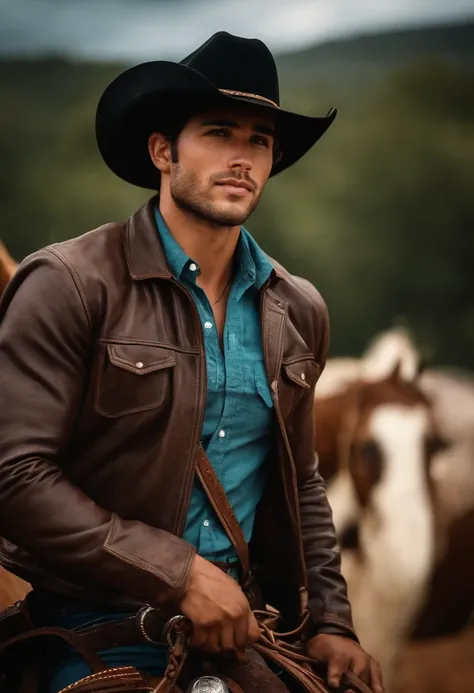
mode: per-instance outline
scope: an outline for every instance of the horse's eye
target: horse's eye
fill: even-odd
[[[376,441],[369,439],[359,443],[358,447],[360,468],[363,470],[364,475],[373,485],[379,481],[382,471],[382,462],[383,458],[381,449]]]
[[[380,448],[377,442],[373,440],[367,440],[362,442],[360,446],[360,453],[369,464],[374,463],[380,463],[382,456]]]

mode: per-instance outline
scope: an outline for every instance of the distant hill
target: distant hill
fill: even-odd
[[[474,21],[464,23],[381,32],[341,39],[317,45],[301,51],[282,54],[276,58],[284,81],[303,82],[311,78],[334,81],[345,84],[380,78],[383,73],[397,69],[414,60],[429,59],[442,59],[474,68]]]
[[[300,87],[309,81],[328,82],[335,87],[370,85],[374,81],[414,60],[443,60],[474,68],[474,21],[464,23],[381,32],[336,40],[302,50],[279,54],[276,58],[280,72],[283,88]],[[24,59],[0,58],[0,85],[7,83],[11,87],[29,82],[29,88],[34,92],[43,86],[41,78],[48,71],[50,75],[49,87],[60,88],[64,96],[69,96],[96,88],[100,90],[115,75],[127,67],[127,63],[93,63],[53,57],[34,60]]]
[[[332,354],[358,355],[375,333],[391,326],[394,317],[409,325],[439,363],[474,369],[474,299],[472,269],[474,262],[474,197],[471,190],[474,159],[474,22],[466,25],[408,30],[344,39],[278,57],[283,105],[300,113],[319,113],[335,103],[340,111],[335,126],[302,161],[270,183],[248,225],[264,249],[294,273],[314,281],[327,301],[331,312]],[[98,99],[109,81],[128,65],[85,62],[52,58],[39,60],[0,60],[0,237],[18,261],[40,246],[74,236],[113,219],[124,219],[149,196],[149,192],[127,185],[109,172],[100,157],[94,137],[94,115]]]

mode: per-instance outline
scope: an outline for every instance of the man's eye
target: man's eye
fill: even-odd
[[[206,134],[210,135],[213,135],[219,137],[224,137],[228,136],[228,131],[224,129],[212,129]]]
[[[263,147],[268,148],[269,146],[268,140],[264,137],[260,137],[258,136],[252,138],[252,141],[256,144]]]

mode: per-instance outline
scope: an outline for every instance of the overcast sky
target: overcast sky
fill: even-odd
[[[0,0],[0,52],[14,54],[59,53],[92,59],[124,59],[132,61],[167,58],[181,59],[216,31],[223,29],[244,36],[261,38],[275,51],[287,50],[343,35],[389,28],[474,18],[474,0]]]

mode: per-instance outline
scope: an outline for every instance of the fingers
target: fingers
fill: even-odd
[[[219,654],[221,651],[221,628],[214,627],[208,630],[207,635],[207,639],[204,648],[207,652],[214,654]]]
[[[233,617],[229,617],[213,623],[194,624],[190,645],[191,647],[204,650],[215,654],[219,653],[232,654],[241,660],[246,658],[244,651],[247,645],[251,644],[257,640],[260,634],[259,628],[254,616],[249,609],[244,609],[239,613],[234,613]]]
[[[348,670],[349,661],[347,658],[337,654],[329,656],[328,663],[328,672],[327,676],[329,685],[330,685],[336,688],[340,686],[342,674]]]
[[[374,693],[384,693],[385,691],[383,684],[382,674],[380,666],[374,659],[370,659],[370,685]]]
[[[353,658],[350,663],[349,670],[364,682],[368,685],[370,685],[370,681],[369,658],[367,657],[363,656],[361,657]]]
[[[244,613],[237,619],[234,626],[234,630],[235,646],[237,650],[243,651],[246,646],[247,646],[248,642],[249,620],[251,616],[250,609],[246,609]]]
[[[224,623],[221,629],[220,634],[220,643],[222,651],[227,653],[231,653],[235,652],[237,648],[236,636],[236,632],[233,622],[229,621]]]
[[[206,627],[195,624],[193,626],[191,639],[189,643],[191,647],[198,649],[204,649],[207,643],[208,631]]]
[[[247,644],[250,645],[256,642],[260,639],[261,632],[257,621],[253,613],[249,610],[248,631],[247,640]]]
[[[249,604],[240,586],[231,578],[210,562],[197,555],[193,561],[186,591],[179,604],[181,612],[193,623],[193,634],[190,641],[192,647],[206,650],[213,653],[230,653],[242,655],[246,646],[257,640],[259,636],[258,626],[250,610]]]
[[[381,669],[378,663],[370,657],[364,656],[351,659],[349,670],[360,678],[365,683],[371,687],[373,693],[384,693],[384,689],[382,681],[382,676]]]

